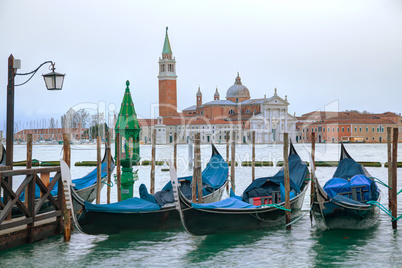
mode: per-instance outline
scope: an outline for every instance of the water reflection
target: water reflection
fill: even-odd
[[[361,266],[366,261],[360,257],[362,257],[362,252],[368,243],[376,243],[375,234],[379,226],[374,227],[366,230],[332,230],[322,231],[314,228],[311,232],[312,238],[315,242],[311,249],[312,253],[315,257],[313,261],[317,267],[328,266],[341,266],[346,263],[349,265]]]

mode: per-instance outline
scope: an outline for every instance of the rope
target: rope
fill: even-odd
[[[261,205],[261,207],[272,207],[286,211],[291,211],[291,209],[287,209],[284,207],[278,204],[263,204],[265,205]]]
[[[397,194],[398,195],[402,192],[402,188]]]
[[[377,180],[378,183],[390,189],[393,189],[391,187],[386,184],[382,181],[375,177],[369,177],[370,179]]]
[[[111,185],[104,181],[101,181],[101,183],[103,183],[110,187],[113,187],[114,185],[112,181],[111,180]]]
[[[289,223],[284,226],[286,227],[298,221],[310,212],[311,211],[307,211],[306,213],[300,216]]]
[[[315,181],[312,179],[307,178],[305,179],[303,180],[305,181]]]
[[[392,218],[392,221],[399,220],[399,219],[402,215],[400,217],[396,218],[393,216],[391,215],[393,214],[380,203],[376,201],[368,201],[367,204],[374,205],[378,207],[389,216]]]

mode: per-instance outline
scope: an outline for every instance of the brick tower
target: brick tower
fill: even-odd
[[[159,83],[159,116],[165,117],[166,116],[172,116],[177,115],[177,87],[176,82],[177,78],[175,65],[176,63],[174,56],[172,59],[172,52],[168,36],[168,27],[166,27],[166,34],[161,58],[159,58],[159,73],[158,77]]]

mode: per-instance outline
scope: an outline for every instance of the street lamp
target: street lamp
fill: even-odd
[[[11,54],[8,59],[8,74],[7,97],[7,119],[6,142],[6,165],[13,169],[13,152],[14,130],[14,88],[17,86],[21,86],[27,83],[36,73],[42,66],[49,63],[53,72],[43,75],[47,89],[50,90],[61,90],[63,85],[64,77],[65,75],[58,73],[54,72],[55,68],[54,66],[55,64],[51,61],[47,61],[43,63],[33,71],[28,73],[17,73],[17,69],[21,69],[21,61],[17,59],[14,59],[13,55]],[[24,76],[29,75],[31,76],[24,82],[20,84],[15,85],[14,79],[16,75]],[[11,185],[12,178],[8,178],[9,185]]]
[[[61,90],[62,88],[65,74],[61,74],[54,71],[55,70],[54,63],[51,62],[51,66],[52,72],[48,73],[49,74],[42,75],[44,79],[46,86],[48,90]]]

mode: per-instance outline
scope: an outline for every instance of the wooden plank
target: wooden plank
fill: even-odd
[[[13,219],[9,221],[6,221],[1,224],[0,225],[0,231],[3,231],[8,230],[12,228],[14,228],[25,225],[32,223],[32,218],[28,218],[20,217],[22,218],[18,218],[15,220]]]
[[[283,149],[284,165],[284,174],[285,194],[285,208],[287,209],[291,209],[290,206],[290,181],[289,172],[288,151],[288,146],[289,148],[288,141],[288,133],[284,133],[284,145]],[[291,212],[289,211],[285,211],[286,220],[286,224],[289,224],[291,221]],[[291,229],[291,225],[287,225],[286,229],[290,230]]]
[[[25,226],[20,226],[18,230],[14,230],[13,232],[9,232],[5,234],[0,233],[0,251],[22,245],[27,243],[27,238],[28,230]],[[53,219],[49,219],[38,223],[33,227],[35,234],[31,242],[42,240],[51,236],[58,235],[61,233],[57,231],[57,222]]]
[[[29,175],[45,173],[49,173],[61,171],[59,166],[56,167],[42,167],[31,169],[10,170],[5,171],[1,171],[0,176],[5,177],[23,175]]]
[[[40,189],[40,190],[44,192],[44,194],[40,197],[36,203],[35,208],[35,216],[39,211],[43,204],[46,200],[49,200],[53,207],[58,208],[59,206],[55,199],[50,193],[53,188],[60,178],[60,173],[56,173],[55,177],[54,178],[48,186],[46,188],[45,186],[41,180],[37,177],[36,184]],[[62,182],[58,182],[61,183],[62,185]]]

